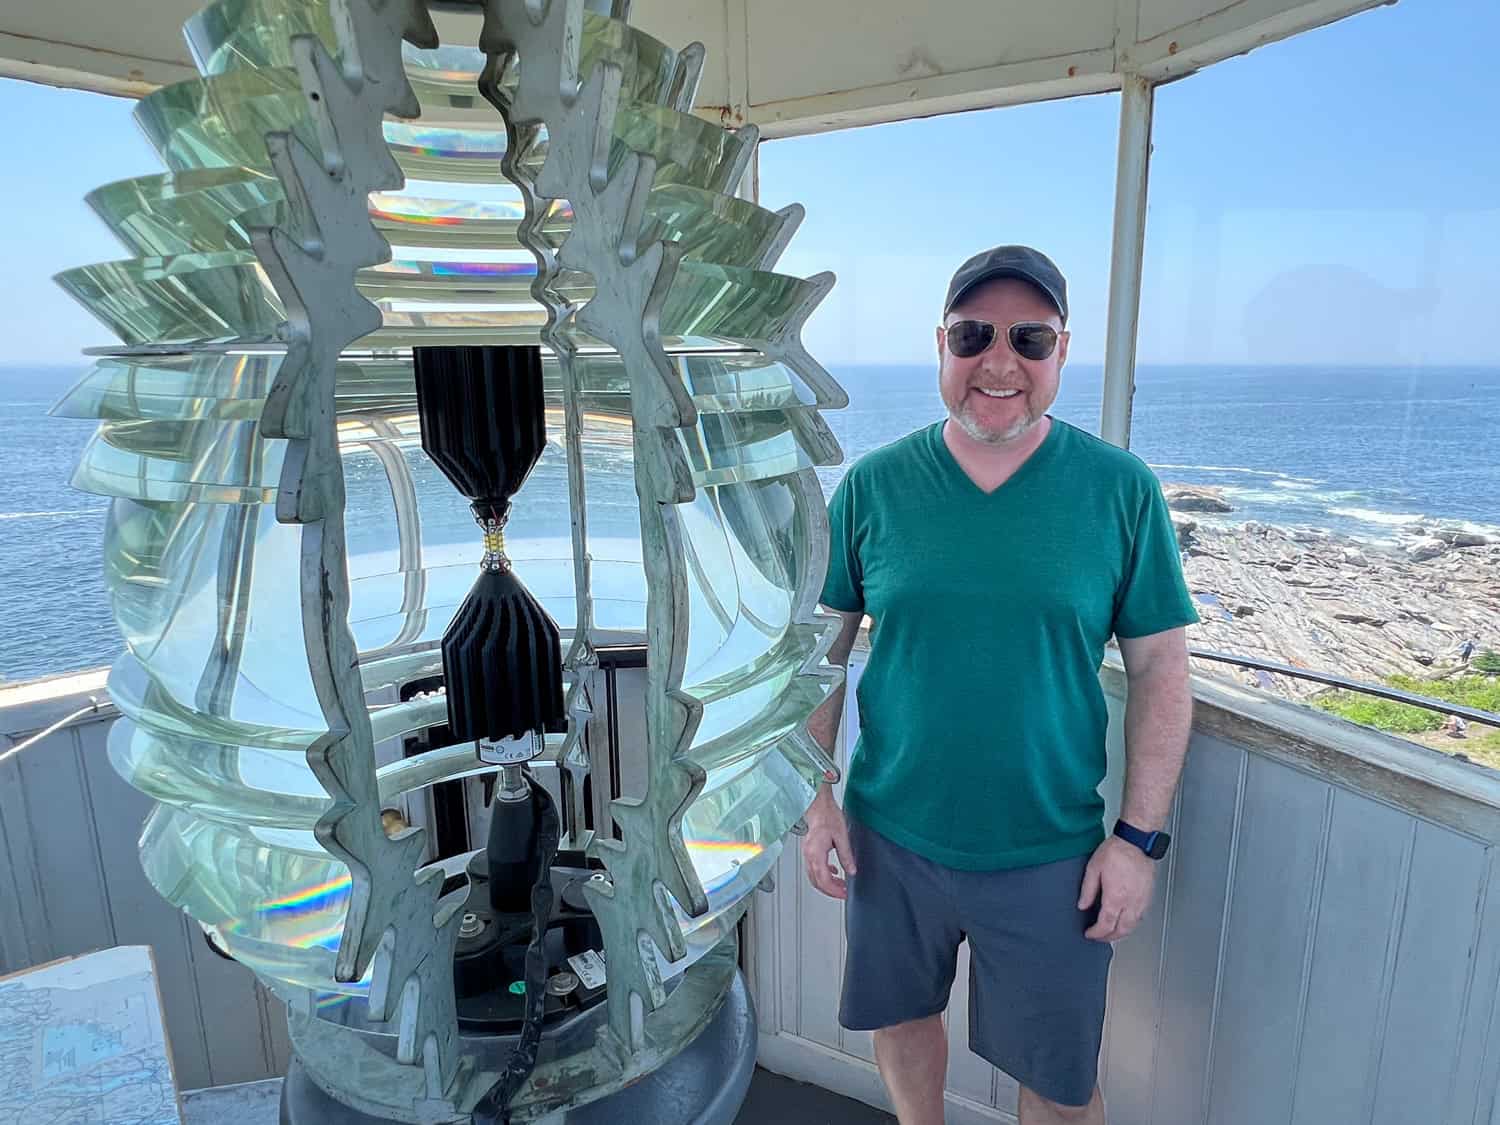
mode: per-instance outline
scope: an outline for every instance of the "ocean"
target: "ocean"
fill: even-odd
[[[1398,542],[1420,520],[1500,533],[1500,368],[1264,368],[1237,366],[1144,366],[1138,372],[1132,446],[1168,482],[1219,487],[1235,510],[1223,519],[1320,528],[1375,544]],[[101,581],[100,544],[107,502],[72,489],[68,479],[95,423],[46,417],[46,411],[85,368],[0,368],[0,672],[0,680],[13,681],[109,664],[120,648]],[[851,406],[825,415],[844,449],[845,465],[818,470],[827,492],[858,456],[943,416],[932,367],[831,367],[850,394]],[[1101,368],[1082,364],[1066,368],[1054,415],[1091,432],[1098,432]],[[474,532],[459,504],[441,529],[472,549]]]

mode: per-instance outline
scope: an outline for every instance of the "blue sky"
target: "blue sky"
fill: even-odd
[[[1145,363],[1500,363],[1500,123],[1495,72],[1484,46],[1500,39],[1500,6],[1486,0],[1406,0],[1208,69],[1158,91],[1139,358]],[[802,201],[809,217],[782,263],[790,273],[836,272],[840,283],[808,326],[807,341],[824,363],[928,363],[938,303],[951,270],[970,252],[1001,241],[1027,241],[1052,253],[1071,280],[1075,362],[1096,362],[1102,356],[1119,98],[1103,95],[770,142],[761,149],[761,194],[767,207]],[[0,107],[15,160],[0,184],[7,267],[0,275],[0,328],[8,342],[6,363],[73,363],[81,347],[110,343],[108,333],[50,283],[57,270],[123,255],[81,200],[90,189],[113,180],[162,170],[131,120],[127,101],[0,80]]]
[[[1157,90],[1139,352],[1142,362],[1500,363],[1500,87],[1486,45],[1500,37],[1500,5],[1490,0],[1404,0],[1212,67]],[[806,334],[815,355],[871,363],[930,359],[935,319],[948,276],[968,254],[996,242],[1027,241],[1053,254],[1070,280],[1075,362],[1102,358],[1119,97],[1103,95],[767,143],[761,150],[761,199],[769,207],[800,199],[810,214],[794,246],[796,271],[833,268],[841,282]]]

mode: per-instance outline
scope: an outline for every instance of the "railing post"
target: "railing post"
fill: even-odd
[[[1110,282],[1108,306],[1100,436],[1123,448],[1129,448],[1145,228],[1154,90],[1152,83],[1137,75],[1126,75],[1122,91]]]

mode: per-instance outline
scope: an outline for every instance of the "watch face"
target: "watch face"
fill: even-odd
[[[1166,855],[1171,838],[1168,834],[1161,832],[1153,833],[1148,854],[1153,860],[1159,860]]]

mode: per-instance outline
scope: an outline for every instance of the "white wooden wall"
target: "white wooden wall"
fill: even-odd
[[[98,715],[62,730],[0,765],[0,975],[55,959],[117,945],[150,945],[153,949],[176,1078],[180,1089],[240,1083],[280,1075],[285,1070],[289,1048],[282,1004],[262,988],[248,970],[217,955],[207,945],[198,926],[158,895],[141,870],[136,842],[151,801],[119,778],[107,758],[106,738],[116,713],[107,705]],[[0,750],[86,705],[90,694],[104,699],[102,672],[79,687],[34,702],[3,704],[23,688],[0,693]]]

